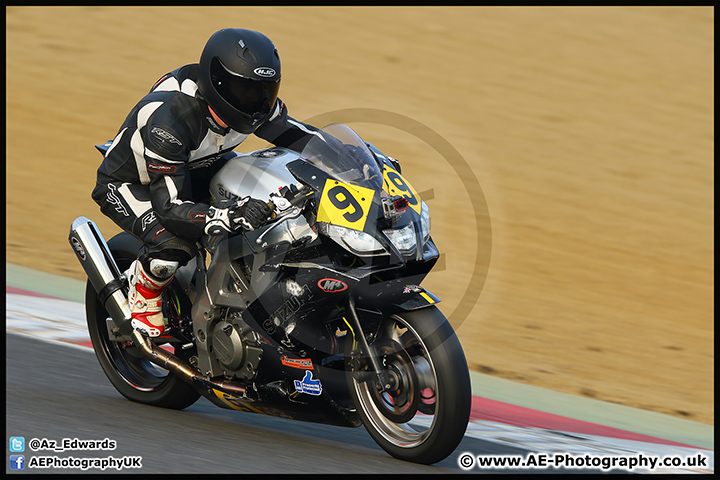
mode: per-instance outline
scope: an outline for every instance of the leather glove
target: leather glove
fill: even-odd
[[[251,231],[264,225],[270,219],[272,212],[267,203],[257,199],[252,198],[248,196],[237,202],[228,200],[211,203],[210,207],[206,215],[206,220],[205,233],[209,235],[215,235],[232,232],[239,229],[243,229],[247,231]]]

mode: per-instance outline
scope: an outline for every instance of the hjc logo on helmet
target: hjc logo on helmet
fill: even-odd
[[[258,75],[258,76],[267,77],[273,77],[276,73],[277,72],[273,69],[268,67],[259,67],[255,69],[254,68],[254,73]]]

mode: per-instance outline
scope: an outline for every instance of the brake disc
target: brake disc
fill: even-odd
[[[395,423],[406,423],[416,415],[421,399],[419,378],[411,358],[401,345],[391,340],[379,340],[374,346],[377,354],[381,361],[389,384],[381,393],[371,381],[367,386],[372,398],[382,415]]]

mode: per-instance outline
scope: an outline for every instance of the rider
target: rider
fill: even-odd
[[[97,173],[97,183],[92,195],[104,214],[125,230],[143,241],[149,247],[132,264],[127,272],[133,327],[154,338],[164,333],[165,325],[161,301],[163,288],[172,280],[178,267],[187,263],[197,253],[196,240],[204,235],[218,235],[242,229],[251,230],[259,228],[269,220],[271,212],[266,202],[248,196],[240,200],[210,201],[209,180],[227,161],[227,155],[252,133],[276,145],[300,150],[319,129],[290,118],[284,103],[277,97],[281,79],[280,58],[274,45],[266,36],[256,31],[227,28],[213,34],[205,46],[198,64],[185,65],[163,76],[130,112],[108,149]]]

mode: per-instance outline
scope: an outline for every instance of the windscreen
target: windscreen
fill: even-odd
[[[377,190],[383,190],[383,177],[376,160],[363,141],[351,128],[341,124],[331,124],[316,133],[303,150],[302,155],[311,163],[333,177],[343,182]]]

